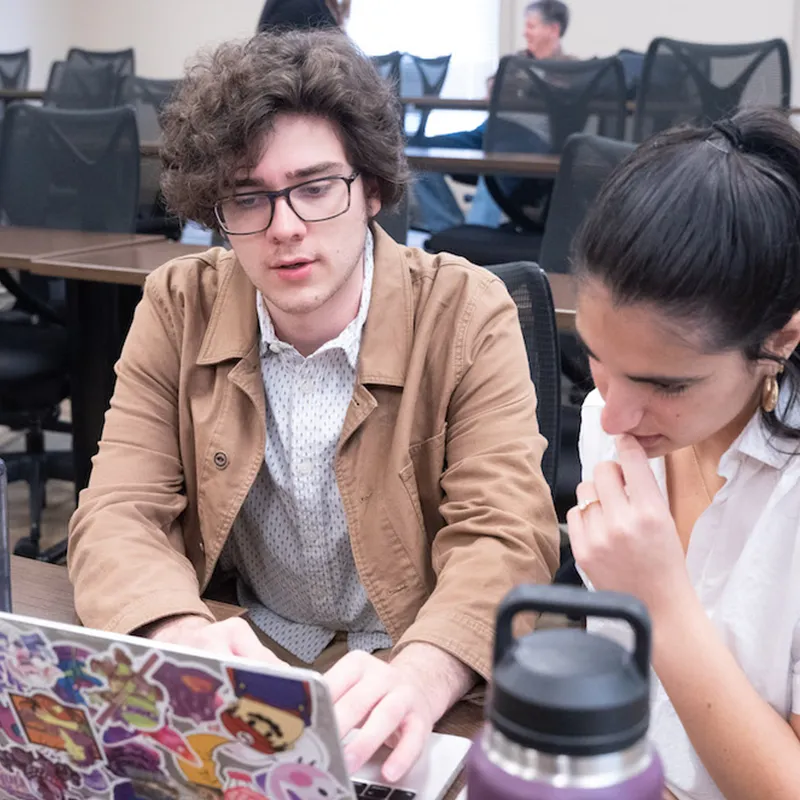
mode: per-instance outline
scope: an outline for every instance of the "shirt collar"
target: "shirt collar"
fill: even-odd
[[[312,356],[327,350],[336,349],[343,350],[352,368],[356,369],[359,354],[361,337],[368,312],[371,298],[374,269],[374,236],[368,227],[365,241],[364,260],[364,278],[361,297],[357,315],[338,336],[322,345]],[[293,346],[279,339],[276,333],[261,292],[256,292],[256,307],[260,332],[260,354],[264,357],[285,351],[296,351]]]
[[[730,477],[725,474],[733,460],[742,455],[755,459],[776,469],[783,469],[790,458],[796,458],[797,444],[787,439],[783,439],[768,429],[759,410],[753,416],[720,461],[719,474],[723,477]],[[797,404],[787,412],[787,408],[792,398],[792,388],[787,380],[779,396],[777,415],[783,418],[785,422],[793,427],[800,426],[800,408]]]

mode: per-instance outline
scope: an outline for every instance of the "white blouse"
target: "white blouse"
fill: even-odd
[[[686,557],[687,568],[696,593],[723,640],[761,697],[787,721],[791,713],[800,714],[800,454],[791,457],[780,451],[792,451],[795,443],[770,438],[757,413],[720,460],[719,475],[727,481],[693,527]],[[671,703],[654,673],[652,677],[650,736],[663,760],[669,788],[681,800],[725,800],[697,756]],[[584,479],[590,480],[595,466],[601,461],[616,460],[615,440],[601,429],[600,417],[604,402],[597,391],[590,393],[583,406],[579,448]],[[591,620],[588,627],[632,646],[630,630],[613,621]],[[656,458],[649,462],[665,498],[667,494],[664,458]]]

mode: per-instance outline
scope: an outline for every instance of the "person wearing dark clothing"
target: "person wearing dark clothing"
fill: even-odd
[[[349,9],[349,2],[321,0],[267,0],[262,10],[257,27],[258,32],[262,32],[268,29],[281,27],[302,28],[335,27],[342,25],[347,16]]]

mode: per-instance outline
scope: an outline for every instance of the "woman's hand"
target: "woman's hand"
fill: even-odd
[[[595,468],[592,481],[584,481],[577,487],[578,506],[570,510],[567,516],[572,551],[578,564],[596,589],[620,591],[634,595],[645,603],[653,617],[661,609],[693,592],[685,564],[684,552],[667,503],[650,468],[645,452],[633,437],[625,435],[617,439],[618,462],[603,462]]]

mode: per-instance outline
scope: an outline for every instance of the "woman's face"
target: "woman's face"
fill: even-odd
[[[577,330],[587,349],[594,381],[605,402],[601,418],[603,429],[610,435],[629,434],[638,439],[650,459],[728,432],[732,441],[757,409],[765,376],[776,371],[774,364],[749,362],[740,351],[703,352],[702,332],[668,318],[650,304],[614,305],[609,292],[599,280],[587,277],[580,281],[577,304]]]

